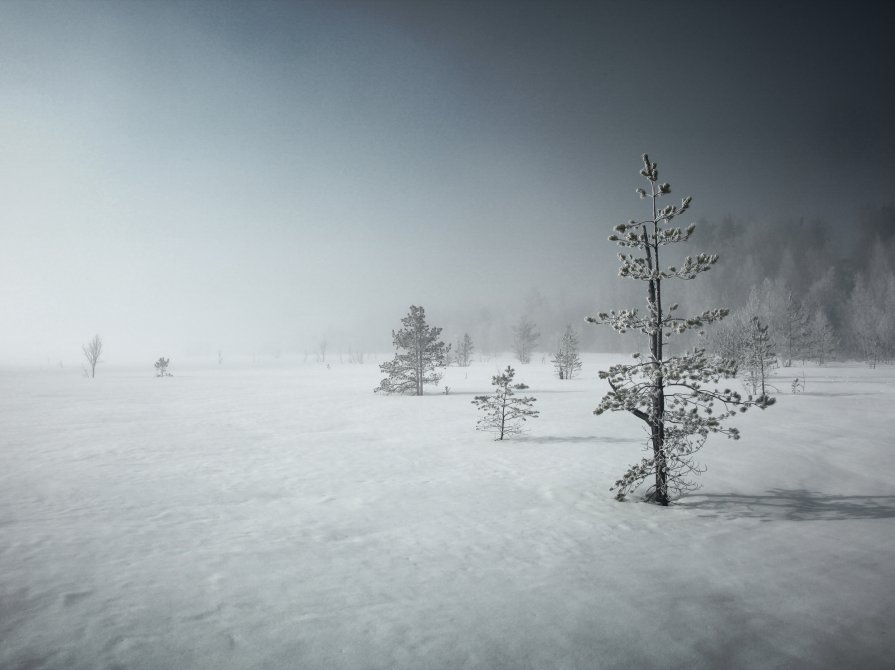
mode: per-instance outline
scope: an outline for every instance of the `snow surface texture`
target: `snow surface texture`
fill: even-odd
[[[172,361],[173,378],[155,378],[152,368],[128,371],[102,365],[92,381],[73,371],[2,371],[0,382],[0,668],[13,668],[779,668],[892,668],[895,597],[895,370],[852,366],[808,367],[806,393],[789,395],[789,383],[801,368],[777,371],[778,405],[739,417],[743,440],[713,439],[703,452],[703,490],[668,508],[614,500],[608,486],[639,456],[643,434],[638,420],[620,413],[595,418],[591,413],[604,389],[595,372],[621,356],[586,356],[583,374],[572,381],[555,380],[549,363],[516,366],[542,414],[525,435],[501,443],[474,429],[478,417],[471,398],[490,390],[490,379],[510,358],[448,370],[441,387],[420,398],[373,394],[381,374],[369,355],[367,364],[188,369]]]

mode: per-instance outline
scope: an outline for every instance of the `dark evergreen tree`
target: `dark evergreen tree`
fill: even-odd
[[[437,372],[437,368],[446,366],[450,347],[439,339],[442,328],[427,326],[424,308],[411,305],[408,315],[401,319],[403,328],[392,333],[396,353],[393,360],[380,365],[381,371],[387,375],[375,390],[377,392],[411,394],[421,396],[425,384],[438,384],[442,375]]]
[[[581,369],[582,365],[578,352],[578,341],[577,334],[571,324],[567,324],[564,333],[560,340],[557,350],[551,360],[560,380],[571,380],[575,374]]]
[[[509,435],[520,433],[522,429],[521,423],[530,418],[535,418],[539,416],[539,412],[531,407],[537,398],[527,396],[523,397],[515,396],[514,390],[524,390],[528,388],[525,384],[513,384],[515,370],[509,365],[504,372],[492,377],[492,384],[495,388],[493,395],[486,395],[476,396],[472,403],[486,414],[478,420],[477,429],[494,432],[497,436],[494,440],[502,440]]]
[[[703,471],[692,458],[711,433],[721,433],[735,439],[739,437],[738,429],[724,427],[723,420],[754,405],[764,408],[774,400],[764,397],[743,399],[735,390],[714,388],[721,379],[736,376],[736,366],[734,362],[709,357],[700,347],[673,357],[665,349],[668,339],[719,320],[729,314],[727,309],[712,309],[691,317],[676,317],[677,304],[664,308],[663,279],[689,280],[710,269],[719,260],[717,255],[700,254],[686,257],[681,266],[662,269],[659,252],[664,246],[687,241],[695,229],[694,223],[685,230],[669,226],[673,220],[689,208],[691,197],[684,198],[680,205],[659,206],[659,199],[671,193],[670,184],[658,181],[657,165],[644,154],[641,175],[648,181],[649,191],[638,187],[637,194],[651,202],[651,217],[618,225],[609,240],[640,253],[620,253],[620,276],[646,282],[647,312],[641,315],[637,309],[604,312],[587,320],[593,323],[609,325],[619,333],[634,331],[647,335],[649,353],[644,357],[637,353],[633,364],[617,364],[599,373],[611,388],[593,412],[598,415],[606,411],[627,411],[645,423],[650,433],[647,444],[649,455],[633,466],[611,488],[621,500],[649,477],[655,478],[646,498],[666,506],[673,495],[696,488],[690,477]],[[722,404],[722,411],[714,412],[715,403]]]

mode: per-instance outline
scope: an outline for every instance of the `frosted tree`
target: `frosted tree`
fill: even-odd
[[[577,334],[571,324],[567,324],[556,351],[551,359],[558,376],[562,380],[569,380],[581,369],[582,365],[578,352],[578,341]]]
[[[485,414],[478,421],[477,430],[494,432],[497,436],[494,440],[502,440],[507,436],[520,433],[522,429],[522,423],[531,418],[539,417],[539,412],[531,407],[537,398],[527,396],[519,397],[515,395],[515,390],[524,390],[528,388],[524,383],[513,384],[515,371],[511,366],[507,366],[506,370],[492,377],[492,385],[496,388],[491,395],[476,396],[472,403]]]
[[[471,338],[468,333],[464,333],[464,335],[457,343],[456,357],[457,365],[461,367],[467,367],[470,365],[472,353],[474,349],[474,346]]]
[[[156,376],[159,377],[174,376],[168,370],[170,360],[163,357],[161,357],[156,362],[154,366],[156,370]]]
[[[880,326],[883,319],[882,306],[877,304],[864,277],[860,274],[857,278],[847,306],[849,333],[853,348],[871,368],[875,368],[881,359],[883,346]]]
[[[806,343],[808,318],[804,306],[794,295],[792,291],[787,289],[786,293],[782,302],[779,319],[778,334],[782,345],[783,363],[784,367],[790,367],[796,357],[803,358]]]
[[[692,477],[705,470],[694,461],[694,455],[704,444],[710,434],[719,433],[734,439],[739,437],[738,429],[724,426],[724,420],[752,406],[767,407],[774,400],[763,396],[743,398],[735,390],[716,388],[720,380],[735,377],[736,363],[707,355],[704,349],[696,348],[673,357],[666,349],[669,338],[723,319],[729,312],[725,309],[712,309],[690,317],[676,316],[677,304],[665,308],[664,281],[672,279],[691,280],[712,267],[719,260],[717,255],[700,254],[686,257],[680,266],[661,267],[660,251],[667,245],[686,242],[695,230],[695,223],[682,230],[669,224],[688,209],[692,198],[685,197],[679,205],[659,206],[659,199],[671,193],[670,184],[659,181],[657,165],[644,154],[641,174],[647,181],[649,190],[638,188],[637,193],[651,204],[651,217],[618,225],[609,239],[632,252],[619,254],[621,276],[646,283],[647,310],[643,315],[636,309],[603,312],[587,320],[592,323],[609,325],[619,333],[638,332],[647,337],[648,354],[634,353],[634,363],[614,365],[599,374],[611,388],[593,412],[598,415],[608,411],[627,411],[643,422],[649,435],[646,446],[648,455],[630,467],[611,488],[621,500],[649,478],[654,478],[647,492],[647,499],[666,506],[673,496],[696,488]]]
[[[746,341],[744,361],[746,386],[753,394],[764,397],[769,395],[767,380],[770,373],[777,361],[768,325],[763,325],[757,316],[752,318],[746,333]]]
[[[526,364],[530,362],[532,352],[539,339],[540,334],[536,329],[535,324],[526,316],[522,316],[518,322],[513,328],[514,342],[514,351],[518,359],[521,363]]]
[[[82,352],[86,360],[89,367],[90,378],[95,378],[95,370],[97,365],[100,361],[103,349],[103,342],[101,336],[96,334],[90,341],[82,346]]]
[[[375,390],[377,392],[410,394],[421,396],[425,385],[438,384],[442,376],[436,369],[446,366],[450,347],[439,339],[442,328],[427,326],[424,308],[411,305],[408,315],[401,319],[402,327],[399,331],[392,331],[393,341],[396,351],[394,359],[380,365],[381,371],[387,375]]]
[[[808,324],[807,333],[808,347],[811,353],[811,358],[819,365],[823,365],[829,360],[838,344],[838,339],[828,318],[822,309],[817,309]]]

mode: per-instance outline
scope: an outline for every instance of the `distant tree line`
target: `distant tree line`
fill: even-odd
[[[728,221],[723,225],[705,226],[725,251],[724,257],[739,260],[719,267],[732,277],[732,281],[701,287],[703,291],[688,298],[720,300],[734,306],[732,317],[707,335],[705,344],[709,350],[742,363],[746,362],[749,325],[756,318],[768,328],[768,337],[776,352],[777,363],[784,368],[793,365],[794,361],[807,361],[822,365],[833,358],[853,358],[864,361],[872,367],[895,360],[895,209],[866,210],[848,236],[819,221],[786,226],[743,225]]]

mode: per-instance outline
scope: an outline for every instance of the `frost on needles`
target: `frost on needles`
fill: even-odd
[[[643,334],[648,342],[648,355],[633,354],[634,363],[614,365],[599,374],[611,388],[593,412],[598,415],[608,411],[627,411],[645,423],[649,434],[646,445],[647,455],[627,470],[611,489],[620,501],[651,477],[654,481],[647,490],[646,499],[666,506],[672,497],[696,488],[694,477],[705,470],[694,459],[694,455],[704,444],[710,434],[719,433],[738,440],[738,429],[724,426],[724,421],[754,405],[763,409],[775,401],[766,395],[743,397],[732,389],[716,387],[721,380],[733,378],[738,370],[734,361],[708,356],[704,349],[698,347],[679,355],[670,355],[665,348],[671,338],[723,319],[730,312],[726,309],[712,309],[687,317],[677,315],[678,304],[664,307],[663,280],[690,280],[707,271],[717,262],[719,256],[702,253],[687,257],[679,267],[660,265],[660,252],[665,245],[687,242],[695,229],[695,223],[684,229],[670,225],[674,219],[688,210],[692,198],[685,197],[679,204],[660,205],[660,199],[672,193],[670,183],[659,182],[657,165],[644,154],[641,175],[647,180],[648,189],[638,188],[636,192],[651,205],[651,217],[618,225],[608,239],[629,251],[619,254],[619,276],[646,282],[646,314],[634,309],[604,312],[586,320],[592,323],[609,325],[618,333],[634,332]]]
[[[506,370],[492,377],[492,385],[496,388],[491,395],[476,396],[472,403],[485,414],[478,421],[477,430],[494,432],[497,436],[494,440],[502,440],[507,436],[522,432],[522,423],[531,418],[539,417],[539,411],[533,409],[532,405],[537,399],[533,397],[527,396],[517,397],[514,391],[528,389],[527,385],[521,383],[513,384],[515,371],[511,366],[507,366]]]

